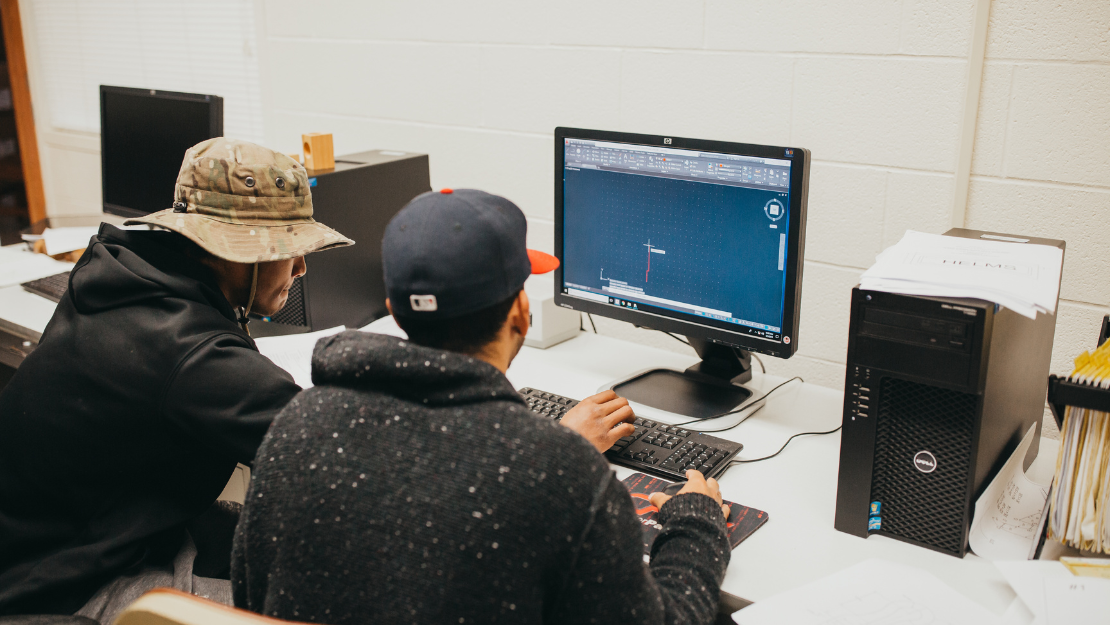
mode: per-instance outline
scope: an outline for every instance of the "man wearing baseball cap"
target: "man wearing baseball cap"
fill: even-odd
[[[217,138],[200,143],[187,151],[175,186],[172,207],[129,222],[153,225],[157,231],[126,231],[104,224],[70,274],[70,284],[35,351],[26,359],[0,397],[0,614],[82,614],[108,623],[120,600],[152,587],[172,585],[187,591],[219,592],[221,587],[198,579],[223,574],[223,597],[230,599],[226,579],[234,514],[224,517],[226,541],[222,546],[205,542],[196,520],[211,507],[238,463],[250,463],[272,419],[300,389],[291,377],[259,353],[246,330],[247,313],[274,314],[284,305],[291,281],[305,272],[305,254],[353,243],[312,218],[312,203],[305,169],[287,156],[246,142]]]
[[[629,495],[599,452],[631,430],[632,410],[611,392],[585,399],[558,424],[534,415],[504,375],[529,329],[529,301],[522,288],[529,274],[554,269],[555,258],[525,249],[526,221],[520,210],[506,199],[475,190],[444,191],[416,197],[388,226],[383,240],[383,263],[390,310],[410,340],[352,331],[320,340],[312,357],[315,387],[295,398],[276,419],[261,447],[233,549],[232,582],[236,605],[274,617],[330,623],[711,623],[730,553],[717,483],[692,470],[682,494],[655,497],[664,529],[653,545],[651,567],[644,567],[641,528]]]

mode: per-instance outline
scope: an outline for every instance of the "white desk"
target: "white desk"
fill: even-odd
[[[868,558],[883,558],[928,570],[956,590],[1000,616],[1017,597],[992,563],[972,555],[960,559],[877,535],[865,539],[838,532],[833,527],[841,436],[835,434],[816,437],[798,437],[778,457],[762,462],[732,467],[720,480],[724,498],[768,512],[770,520],[734,550],[722,590],[745,601],[757,601],[839,571]],[[648,367],[667,367],[682,370],[696,362],[696,358],[584,332],[576,338],[545,350],[524,347],[506,374],[517,389],[527,386],[575,398],[593,395],[602,386]],[[842,392],[796,381],[773,394],[764,408],[735,429],[714,435],[745,444],[739,458],[759,458],[773,453],[793,434],[804,431],[828,431],[841,423]],[[761,394],[785,379],[757,373],[749,386]],[[365,329],[394,335],[397,327],[389,317],[372,323]],[[1043,439],[1038,465],[1050,455],[1053,466],[1057,441]],[[703,426],[708,430],[733,424],[736,418],[722,418],[720,426]],[[631,471],[616,467],[621,478]]]

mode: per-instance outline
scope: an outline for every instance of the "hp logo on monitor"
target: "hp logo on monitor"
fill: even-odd
[[[664,144],[668,145],[672,144],[672,138],[664,138]]]

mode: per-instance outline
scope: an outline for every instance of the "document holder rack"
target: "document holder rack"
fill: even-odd
[[[1066,377],[1059,377],[1050,373],[1047,394],[1047,400],[1058,428],[1062,432],[1068,406],[1100,411],[1110,413],[1110,388],[1103,388],[1069,381]],[[1050,486],[1038,532],[1038,536],[1029,555],[1029,559],[1037,559],[1041,554],[1047,535],[1048,512],[1056,486],[1055,479]],[[1103,320],[1097,345],[1101,346],[1110,335],[1110,315],[1106,315]]]

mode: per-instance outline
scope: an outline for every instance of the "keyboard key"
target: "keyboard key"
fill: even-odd
[[[645,421],[644,425],[649,428],[655,428],[657,425],[657,423],[653,421]]]
[[[685,430],[678,430],[677,435],[685,438],[690,436],[690,432],[689,432]]]
[[[700,466],[699,466],[697,470],[704,474],[708,473],[713,468],[709,465],[704,464]]]
[[[662,446],[663,447],[667,449],[673,449],[676,445],[677,444],[673,441],[670,440],[663,443]]]
[[[636,425],[640,426],[644,425],[644,420],[641,418],[636,418],[633,423]]]
[[[637,438],[634,436],[625,436],[618,440],[623,443],[628,444],[634,441]]]
[[[658,461],[658,458],[652,457],[651,457],[647,459],[648,463],[655,465]]]

